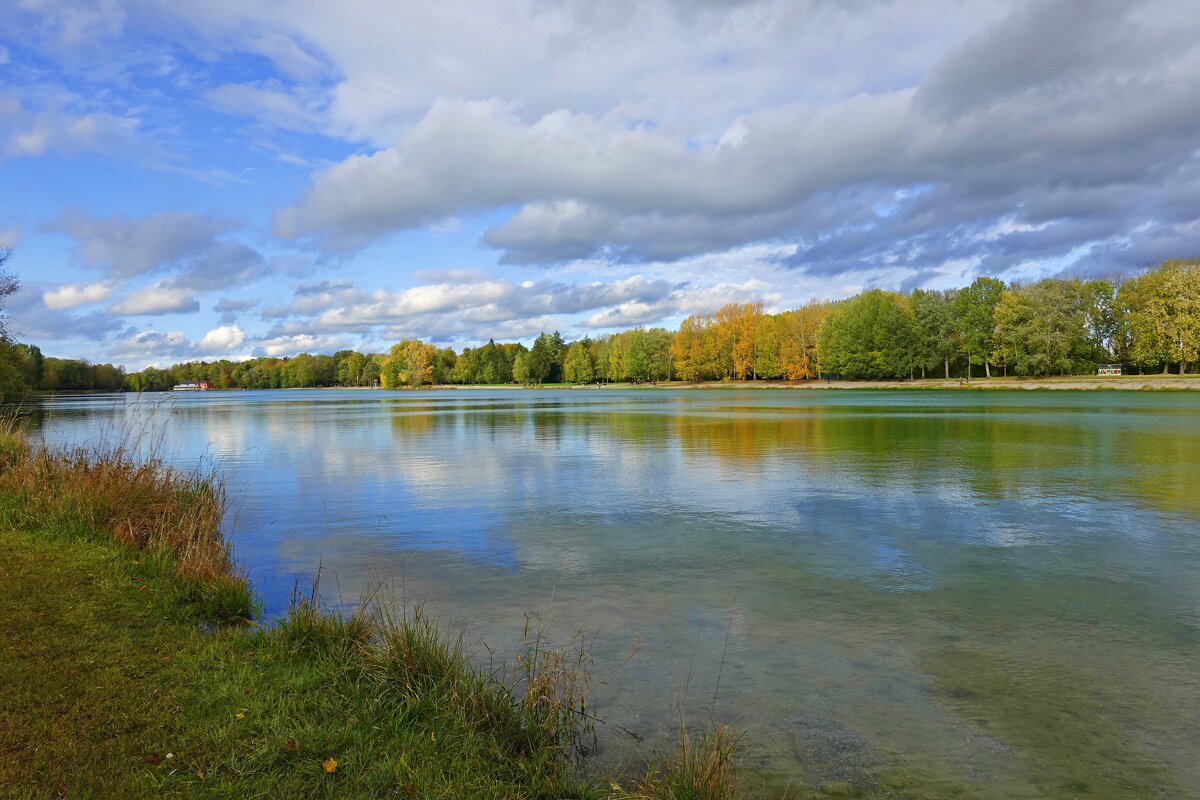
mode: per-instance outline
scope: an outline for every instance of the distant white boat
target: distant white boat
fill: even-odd
[[[194,383],[184,383],[176,384],[171,391],[181,392],[198,391],[206,391],[210,390],[211,386],[209,382],[196,382]]]

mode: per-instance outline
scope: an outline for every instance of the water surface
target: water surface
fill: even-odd
[[[591,636],[601,713],[647,740],[641,745],[614,728],[601,728],[604,766],[633,761],[671,727],[681,698],[693,720],[713,718],[745,730],[744,755],[760,791],[805,796],[821,784],[847,780],[869,797],[1200,797],[1200,455],[1200,404],[1192,393],[644,390],[378,392],[364,391],[212,392],[172,397],[94,396],[46,400],[43,430],[50,441],[84,442],[112,424],[161,427],[164,452],[184,467],[214,458],[231,482],[231,539],[271,615],[322,566],[326,599],[351,604],[380,581],[503,655],[520,642],[524,612],[535,613],[561,639],[580,627]]]

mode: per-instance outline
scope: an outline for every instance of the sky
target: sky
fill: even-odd
[[[378,352],[405,337],[457,348],[559,330],[569,339],[637,326],[666,326],[732,302],[761,302],[771,312],[865,290],[954,287],[985,274],[1022,282],[1050,275],[1120,275],[1167,258],[1200,256],[1200,19],[1194,0],[657,0],[505,0],[304,2],[300,0],[8,0],[0,5],[0,239],[24,288],[7,303],[10,331],[51,355],[141,367],[182,361],[357,349]]]

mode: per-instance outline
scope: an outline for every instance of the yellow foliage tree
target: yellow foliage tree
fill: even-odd
[[[434,345],[416,340],[404,340],[392,346],[382,366],[380,377],[383,389],[391,389],[406,386],[417,387],[432,383],[435,363],[438,355],[437,349]]]

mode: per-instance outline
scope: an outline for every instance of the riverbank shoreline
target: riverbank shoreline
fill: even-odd
[[[224,495],[216,475],[179,472],[159,461],[135,461],[120,441],[91,449],[48,450],[31,445],[17,432],[0,430],[0,544],[7,556],[0,570],[0,670],[7,696],[0,708],[0,786],[15,796],[378,797],[579,798],[583,800],[664,800],[699,796],[720,800],[737,797],[732,758],[737,738],[717,727],[710,738],[682,742],[678,756],[658,757],[620,787],[606,776],[586,774],[581,761],[596,721],[586,703],[588,652],[574,641],[556,649],[536,631],[528,649],[516,652],[499,670],[484,670],[420,608],[365,602],[349,616],[322,612],[317,589],[295,599],[282,619],[255,625],[252,593],[221,536]]]
[[[542,384],[535,386],[521,386],[513,384],[440,384],[418,387],[402,387],[393,391],[462,391],[539,389],[546,390],[609,390],[613,389],[647,391],[668,390],[824,390],[933,391],[968,390],[981,391],[1025,391],[1040,390],[1063,391],[1200,391],[1200,374],[1157,374],[1150,375],[1019,377],[930,378],[909,380],[703,381],[666,381],[636,383],[628,382],[572,384]],[[352,386],[322,386],[259,390],[291,392],[312,391],[380,391],[380,387]],[[112,393],[103,391],[73,391],[31,392],[31,398],[60,396],[100,396]],[[254,391],[246,389],[211,389],[198,392],[159,392],[165,395]]]
[[[549,390],[626,389],[651,391],[668,389],[707,390],[890,390],[914,391],[1001,390],[1106,391],[1200,391],[1200,375],[1156,375],[1107,376],[1015,377],[973,378],[969,380],[954,378],[948,380],[935,378],[895,381],[812,380],[808,381],[662,381],[652,384],[619,383],[555,384],[526,387],[507,385],[441,385],[421,387],[425,390],[481,390],[537,388]]]

